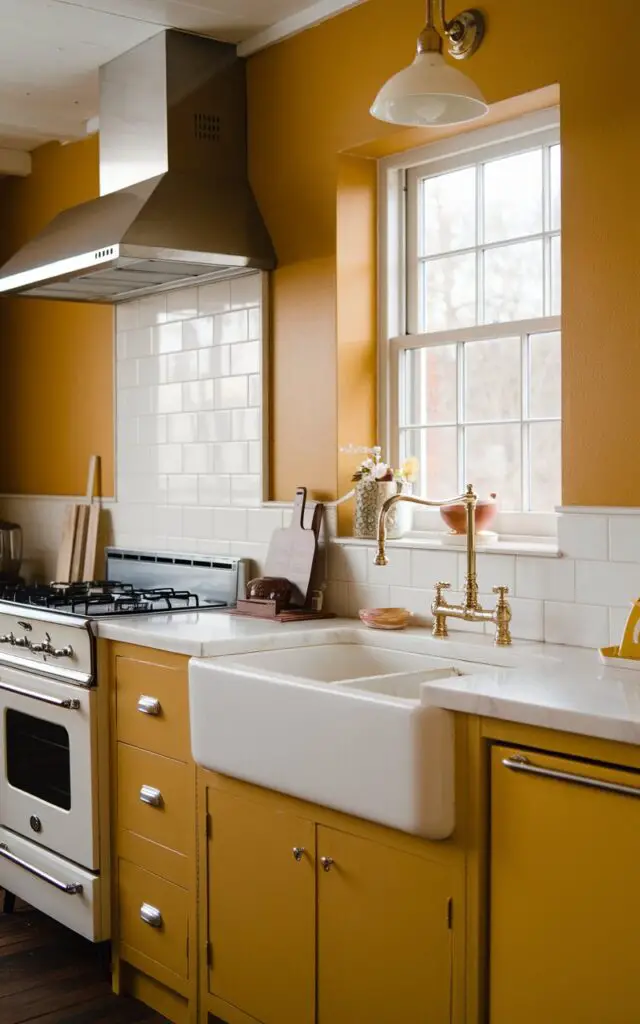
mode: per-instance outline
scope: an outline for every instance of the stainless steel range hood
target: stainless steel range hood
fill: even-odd
[[[245,66],[232,45],[168,29],[100,68],[100,197],[62,212],[0,269],[0,293],[87,302],[119,302],[158,290],[222,278],[255,268],[270,269],[276,264],[273,247],[247,178]]]

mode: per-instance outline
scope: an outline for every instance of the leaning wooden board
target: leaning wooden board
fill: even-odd
[[[305,606],[307,602],[312,572],[317,549],[317,541],[316,532],[312,529],[305,529],[303,525],[307,491],[305,487],[298,487],[296,493],[290,526],[276,530],[272,536],[267,555],[264,575],[268,577],[277,577],[289,580],[293,587],[291,603],[300,606]]]

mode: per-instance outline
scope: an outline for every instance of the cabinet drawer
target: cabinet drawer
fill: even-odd
[[[124,657],[117,657],[115,670],[117,713],[117,737],[120,741],[180,760],[190,760],[190,746],[187,671],[183,668],[171,668]]]
[[[189,895],[185,890],[125,860],[119,860],[119,929],[121,945],[132,949],[162,966],[180,978],[186,979],[188,975],[188,927]]]
[[[119,742],[118,747],[118,827],[134,833],[160,845],[185,855],[191,852],[193,827],[192,821],[194,801],[192,793],[193,787],[192,772],[189,765]]]

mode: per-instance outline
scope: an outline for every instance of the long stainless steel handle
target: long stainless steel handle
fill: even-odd
[[[161,712],[161,705],[158,699],[147,695],[141,695],[138,700],[137,705],[137,710],[142,713],[154,716],[158,716]]]
[[[11,852],[5,842],[0,843],[0,856],[22,868],[36,877],[46,882],[65,894],[80,894],[84,891],[82,883],[76,882],[66,883],[29,863]]]
[[[140,801],[151,806],[158,808],[163,807],[163,799],[161,791],[157,788],[146,785],[143,785],[140,790],[139,797]]]
[[[140,906],[140,917],[142,921],[154,928],[162,928],[163,922],[161,911],[157,908],[145,902]]]
[[[82,707],[80,700],[75,698],[61,699],[57,698],[28,689],[3,682],[0,682],[0,689],[22,696],[42,702],[55,707],[72,710],[78,710]]]
[[[605,791],[633,798],[640,799],[640,788],[617,783],[609,782],[595,778],[536,765],[523,755],[516,755],[502,759],[503,765],[513,771],[549,778],[553,780]]]

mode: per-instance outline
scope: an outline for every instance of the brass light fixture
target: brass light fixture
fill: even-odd
[[[448,53],[457,60],[467,59],[475,53],[483,40],[485,32],[485,18],[478,9],[465,10],[450,21],[445,18],[445,0],[437,0],[439,16],[440,30],[435,26],[434,15],[436,0],[427,0],[427,18],[425,26],[418,39],[416,56],[411,64],[390,78],[378,93],[370,112],[377,119],[404,126],[443,126],[471,121],[484,116],[489,108],[479,88],[467,75],[445,62],[442,55],[444,40],[446,39]]]

